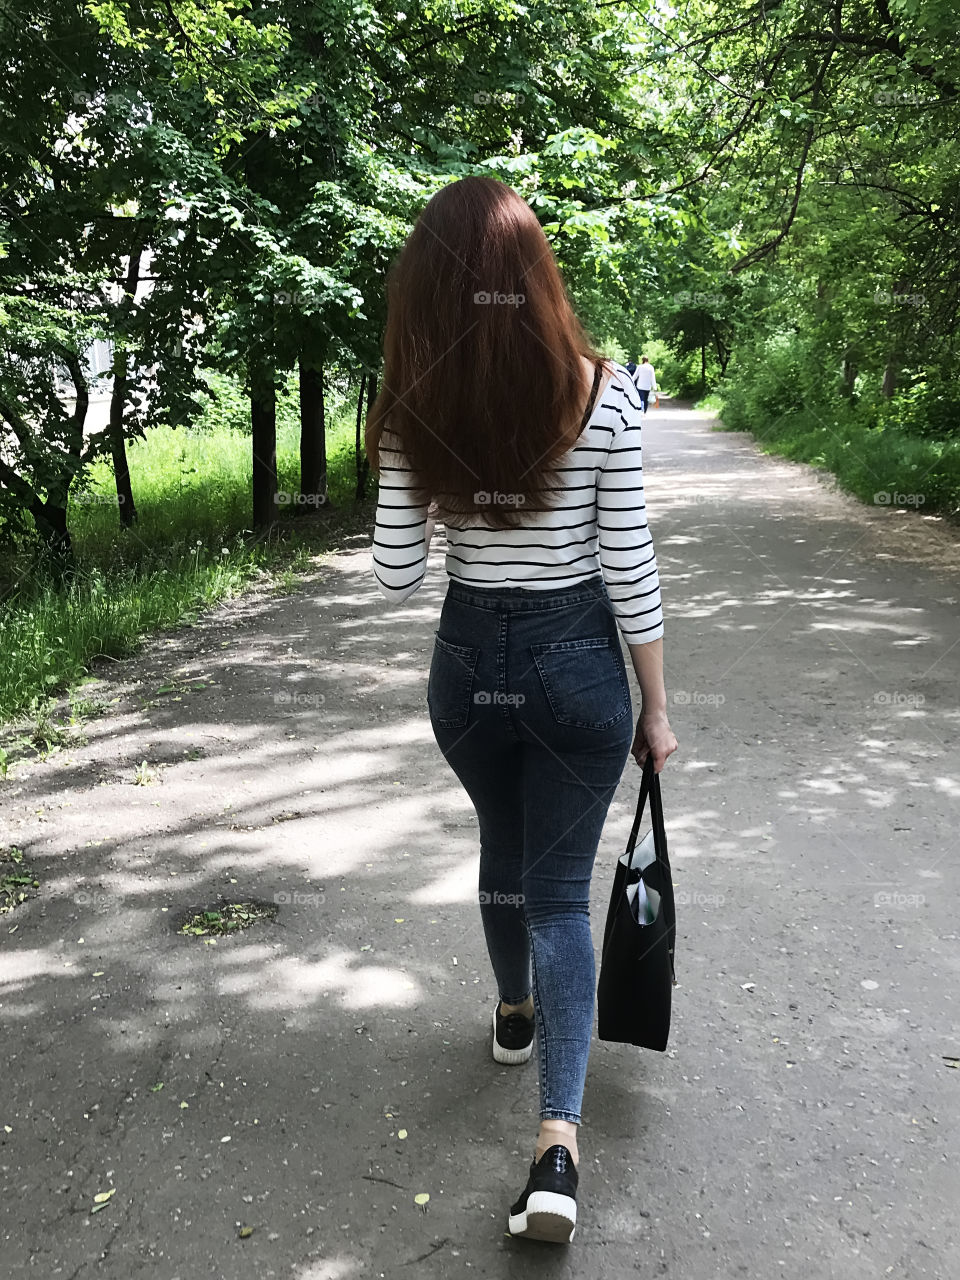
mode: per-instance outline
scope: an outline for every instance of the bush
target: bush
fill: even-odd
[[[723,428],[752,432],[762,450],[830,470],[842,488],[869,503],[906,506],[951,516],[960,515],[960,406],[955,389],[926,382],[889,401],[862,397],[856,404],[842,396],[838,384],[823,378],[822,354],[816,362],[796,337],[777,335],[767,340],[758,351],[742,355],[726,380],[716,388]]]
[[[646,354],[655,367],[659,386],[665,393],[684,399],[692,399],[703,390],[700,381],[700,359],[699,354],[692,356],[676,356],[665,342],[659,339],[653,339],[643,343],[639,354]]]
[[[908,434],[921,437],[950,438],[960,435],[960,387],[955,383],[949,384],[934,378],[920,382],[882,404],[879,414],[880,422],[900,428]]]

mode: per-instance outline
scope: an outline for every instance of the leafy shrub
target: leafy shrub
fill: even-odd
[[[715,391],[724,429],[751,431],[762,450],[830,470],[842,488],[869,503],[911,506],[928,513],[960,515],[960,402],[956,388],[924,382],[886,402],[876,392],[853,403],[842,395],[839,382],[824,374],[822,356],[816,360],[796,337],[773,335],[754,351],[741,356]]]

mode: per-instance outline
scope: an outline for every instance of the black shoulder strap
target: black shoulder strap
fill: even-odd
[[[585,427],[592,413],[600,381],[601,367],[599,362],[595,363],[594,376],[591,392],[580,426],[581,433]]]

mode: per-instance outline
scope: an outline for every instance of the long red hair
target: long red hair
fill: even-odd
[[[515,527],[522,511],[543,510],[551,506],[551,465],[575,443],[587,398],[581,357],[601,361],[576,317],[549,243],[532,209],[515,191],[495,178],[467,176],[444,187],[427,203],[388,275],[383,385],[367,416],[365,440],[372,466],[378,470],[380,437],[386,428],[398,436],[423,498],[436,500],[442,516],[479,513],[491,527]]]

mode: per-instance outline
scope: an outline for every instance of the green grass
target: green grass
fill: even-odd
[[[750,402],[749,391],[739,396],[719,392],[700,402],[700,406],[720,413],[724,429],[751,431],[762,451],[830,470],[841,488],[869,504],[897,506],[955,518],[960,514],[960,437],[923,437],[897,423],[893,417],[878,421],[877,416],[842,403],[819,402],[815,408],[801,405],[780,413],[766,413]]]
[[[327,427],[329,507],[322,509],[322,519],[301,518],[302,507],[279,507],[280,525],[268,538],[254,538],[250,530],[250,437],[222,423],[208,430],[156,428],[129,444],[128,453],[138,521],[129,531],[120,526],[110,465],[97,463],[84,490],[72,499],[69,520],[78,571],[67,585],[27,578],[9,595],[0,612],[0,723],[22,716],[42,717],[48,711],[51,696],[81,681],[96,655],[120,657],[134,651],[145,635],[183,620],[269,575],[278,585],[289,588],[291,571],[304,567],[311,556],[362,524],[367,514],[354,506],[354,427],[347,414]],[[294,423],[278,426],[278,470],[280,490],[297,492],[299,472],[299,440]]]
[[[720,414],[723,409],[723,398],[715,391],[707,394],[695,402],[694,408],[698,410],[714,414]]]

